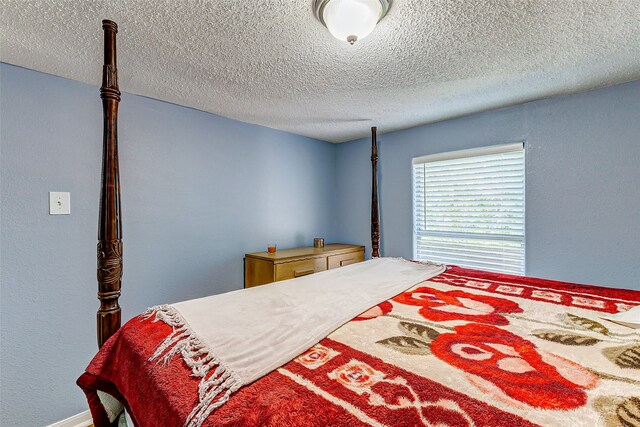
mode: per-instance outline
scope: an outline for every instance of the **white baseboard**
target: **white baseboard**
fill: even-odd
[[[90,411],[86,409],[86,411],[63,420],[59,421],[46,427],[86,427],[92,425],[92,419]]]

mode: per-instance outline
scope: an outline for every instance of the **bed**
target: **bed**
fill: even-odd
[[[101,91],[105,124],[98,248],[98,343],[101,349],[77,382],[86,394],[96,427],[117,424],[123,406],[135,426],[529,426],[529,425],[640,426],[640,331],[605,320],[608,314],[624,312],[640,305],[640,292],[530,278],[379,257],[376,129],[372,129],[372,261],[284,282],[207,298],[203,301],[153,307],[121,327],[119,302],[123,258],[116,125],[120,97],[116,67],[116,23],[102,21],[106,43]],[[231,339],[214,327],[227,323],[238,340],[235,351],[251,361],[249,368],[273,357],[270,367],[236,382],[232,358],[223,363],[213,353]],[[238,304],[293,298],[286,313],[256,320],[245,310],[228,310],[237,300]],[[334,322],[323,328],[305,317],[314,307],[344,298],[351,310],[329,311],[328,318]],[[279,324],[309,335],[285,352],[285,344],[296,332],[279,332],[280,339],[264,339]],[[312,291],[334,284],[331,297]]]

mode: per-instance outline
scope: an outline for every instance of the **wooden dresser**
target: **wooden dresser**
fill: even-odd
[[[364,246],[341,244],[327,244],[323,248],[307,247],[279,250],[274,253],[261,252],[245,254],[245,288],[298,277],[359,262],[364,261]]]

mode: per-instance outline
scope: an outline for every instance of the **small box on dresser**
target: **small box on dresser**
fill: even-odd
[[[336,244],[328,244],[321,248],[306,247],[278,250],[274,253],[261,252],[245,254],[245,288],[256,286],[282,280],[290,279],[303,276],[324,270],[336,268],[358,262],[364,261],[364,246],[358,245]]]

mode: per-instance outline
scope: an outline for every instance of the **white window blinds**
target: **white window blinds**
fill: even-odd
[[[413,159],[414,258],[418,260],[429,260],[483,270],[525,275],[525,201],[524,148],[522,143],[516,143],[433,155]]]

